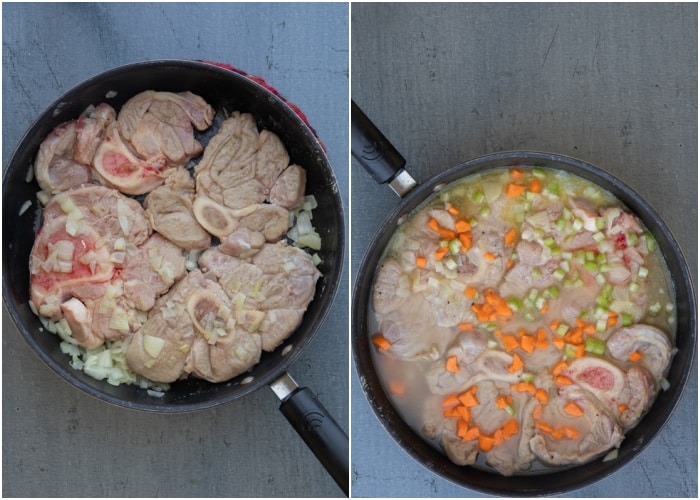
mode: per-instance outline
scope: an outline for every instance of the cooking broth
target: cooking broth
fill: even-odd
[[[525,166],[492,170],[454,182],[415,210],[397,229],[384,253],[374,282],[370,319],[374,363],[386,393],[408,426],[456,463],[494,469],[505,475],[536,473],[591,461],[619,447],[626,432],[637,424],[666,383],[664,377],[672,358],[675,333],[675,301],[667,267],[650,232],[612,194],[576,175],[556,170]]]

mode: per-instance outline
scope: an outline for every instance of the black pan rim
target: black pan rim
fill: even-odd
[[[352,300],[352,347],[354,366],[364,394],[376,418],[400,448],[428,470],[459,486],[492,495],[521,496],[543,496],[560,494],[582,488],[611,475],[638,456],[660,432],[670,418],[685,390],[695,357],[697,338],[697,314],[694,288],[683,253],[669,229],[653,208],[643,198],[624,182],[597,166],[573,157],[554,153],[535,151],[504,151],[479,156],[441,172],[417,187],[407,196],[384,218],[365,251],[354,281]],[[525,475],[508,477],[474,468],[458,466],[428,444],[403,422],[381,387],[372,362],[366,321],[372,277],[388,240],[397,223],[424,201],[430,198],[432,192],[443,185],[474,173],[470,169],[484,170],[499,167],[528,163],[532,165],[558,163],[570,167],[570,171],[601,185],[601,180],[615,188],[603,186],[629,206],[628,198],[637,204],[630,208],[637,214],[642,210],[661,230],[666,248],[663,255],[668,262],[670,256],[681,271],[679,288],[687,295],[688,332],[684,344],[691,350],[684,353],[685,361],[681,367],[681,376],[675,389],[662,395],[668,400],[666,410],[656,417],[651,432],[637,440],[633,440],[635,428],[630,431],[621,449],[628,450],[617,459],[601,465],[600,459],[580,466],[544,475]],[[658,406],[661,393],[650,411],[641,421],[651,418],[652,410]],[[548,485],[543,485],[541,479],[546,477]],[[551,484],[553,478],[558,478],[557,484]],[[572,481],[571,475],[579,476]]]

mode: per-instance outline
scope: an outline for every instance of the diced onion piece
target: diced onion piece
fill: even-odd
[[[322,242],[319,234],[314,232],[302,235],[301,234],[296,242],[302,247],[307,247],[313,250],[317,251],[321,249]]]
[[[619,450],[616,448],[611,451],[603,458],[603,462],[606,462],[611,461],[617,459],[619,454]]]
[[[144,350],[153,358],[157,358],[160,353],[165,345],[166,341],[162,338],[145,334],[143,340]]]
[[[38,191],[36,195],[38,200],[41,205],[45,206],[51,198],[51,194],[44,192],[46,191]]]
[[[122,251],[120,252],[118,251],[114,251],[116,252],[111,253],[109,258],[110,262],[118,264],[123,264],[124,262],[126,257],[126,253]]]
[[[24,214],[31,206],[32,205],[32,201],[30,200],[26,200],[22,205],[19,210],[18,215],[20,216]]]
[[[129,331],[128,313],[124,308],[120,307],[116,307],[112,313],[108,326],[112,329],[122,331]]]
[[[59,204],[64,213],[69,214],[73,212],[73,211],[77,209],[77,207],[71,198],[67,196],[65,196],[60,199]]]
[[[76,207],[72,211],[68,213],[66,220],[65,227],[66,231],[69,235],[74,236],[81,234],[84,230],[85,225],[82,222],[84,218],[83,214],[80,209]]]

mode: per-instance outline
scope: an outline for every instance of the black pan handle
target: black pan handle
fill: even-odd
[[[405,196],[411,189],[416,186],[416,182],[404,168],[406,160],[367,116],[354,101],[351,101],[351,148],[352,154],[368,173],[380,184],[389,183],[390,187],[401,197]]]
[[[282,402],[279,408],[297,432],[347,496],[349,496],[349,442],[346,434],[316,397],[312,391],[305,387],[300,388],[288,373],[284,373],[273,382],[270,387]]]

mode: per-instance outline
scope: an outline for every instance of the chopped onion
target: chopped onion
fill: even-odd
[[[144,350],[153,358],[157,358],[160,353],[165,345],[166,341],[164,339],[150,335],[144,335],[143,340]]]
[[[296,226],[299,234],[301,236],[311,233],[314,231],[311,221],[310,212],[304,211],[299,213],[297,218],[297,222]]]
[[[619,451],[620,450],[616,448],[611,451],[603,458],[603,462],[606,462],[614,460],[618,458]]]
[[[112,313],[108,326],[112,329],[122,331],[129,331],[128,314],[124,308],[120,307],[116,307]]]
[[[301,247],[307,247],[313,250],[317,251],[321,249],[322,244],[320,236],[318,233],[312,232],[304,235],[300,235],[297,242]]]
[[[31,206],[32,205],[32,201],[30,200],[26,200],[22,205],[19,210],[18,215],[20,216],[24,214]]]

